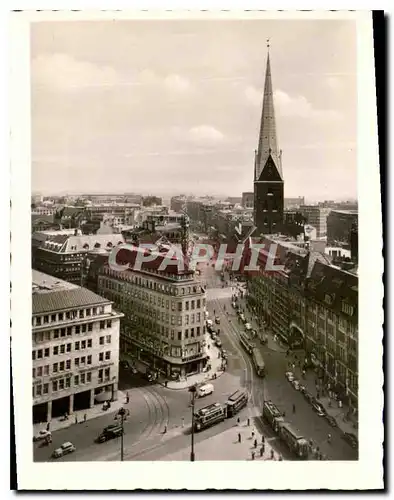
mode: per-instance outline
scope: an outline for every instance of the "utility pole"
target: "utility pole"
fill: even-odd
[[[124,421],[126,414],[126,410],[123,408],[121,408],[118,412],[118,416],[122,417],[121,418],[121,430],[122,428],[121,437],[121,461],[124,461]]]
[[[191,448],[190,461],[193,462],[195,461],[194,444],[194,414],[195,404],[196,390],[197,390],[195,385],[194,385],[189,388],[189,392],[191,392],[192,396],[191,402],[192,414],[192,420],[191,427],[192,425],[191,434]]]

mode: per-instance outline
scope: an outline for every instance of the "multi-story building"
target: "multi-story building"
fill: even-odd
[[[286,198],[285,196],[284,201],[284,209],[287,210],[294,210],[299,209],[301,205],[305,205],[305,199],[304,197],[290,198]]]
[[[358,219],[358,211],[340,210],[332,210],[327,218],[327,241],[330,243],[336,242],[340,242],[350,244],[350,239],[352,227],[357,223]]]
[[[189,270],[186,263],[184,271],[174,260],[174,265],[167,265],[164,271],[158,270],[165,257],[161,252],[154,252],[155,260],[150,262],[144,262],[140,270],[133,269],[133,264],[139,252],[144,252],[141,248],[119,252],[121,261],[132,265],[126,270],[120,272],[107,265],[100,269],[98,280],[99,293],[111,300],[125,314],[121,332],[121,353],[133,356],[169,378],[182,377],[195,373],[201,372],[207,360],[205,349],[205,291],[199,282],[195,280],[193,271]]]
[[[242,195],[242,206],[245,208],[253,208],[254,206],[254,192],[243,192]]]
[[[328,257],[321,253],[308,251],[290,244],[279,243],[276,263],[284,265],[284,269],[280,271],[260,271],[248,279],[248,302],[261,322],[265,322],[267,328],[289,345],[299,346],[305,350],[306,356],[319,370],[319,376],[325,379],[337,393],[353,407],[357,407],[357,380],[358,376],[357,361],[357,341],[358,321],[357,317],[358,297],[358,280],[357,275],[332,266]],[[267,258],[267,252],[261,252],[261,266],[265,265]]]
[[[110,301],[88,290],[33,270],[32,307],[32,335],[33,423],[48,422],[52,419],[74,411],[90,408],[97,402],[117,399],[118,379],[118,363],[120,319],[123,315],[114,310]]]
[[[81,284],[83,262],[88,252],[92,250],[101,248],[109,250],[125,242],[122,234],[108,234],[82,235],[79,230],[71,230],[72,234],[68,231],[52,231],[32,234],[32,267],[37,270],[65,280],[74,283]]]
[[[327,233],[327,218],[331,210],[330,208],[324,208],[317,205],[302,205],[299,210],[303,216],[307,219],[307,223],[316,228],[317,236],[319,238],[326,237]]]

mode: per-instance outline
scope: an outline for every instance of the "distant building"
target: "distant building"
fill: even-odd
[[[352,225],[350,235],[350,242],[351,258],[356,264],[358,261],[358,221],[355,221]]]
[[[328,242],[340,242],[350,244],[351,231],[353,226],[358,220],[358,211],[332,210],[328,216],[327,221],[327,238]]]
[[[53,419],[61,417],[66,413],[70,415],[75,411],[91,408],[94,404],[109,400],[113,401],[117,399],[118,381],[118,366],[120,319],[123,315],[113,310],[111,301],[95,294],[88,290],[33,270],[32,305],[33,414],[33,423],[49,422]]]
[[[228,202],[233,205],[241,205],[242,203],[242,197],[229,197],[224,201]]]
[[[161,198],[154,196],[146,196],[148,197],[143,197],[142,202],[142,206],[147,207],[159,205],[162,205],[162,198]]]
[[[299,209],[301,205],[305,205],[305,198],[303,197],[299,197],[295,198],[284,198],[284,209],[287,210],[292,210]]]
[[[307,223],[316,228],[317,238],[326,237],[327,233],[327,217],[331,210],[332,209],[327,208],[323,208],[316,205],[302,205],[299,210],[302,214],[307,220]]]
[[[242,206],[245,208],[253,208],[254,206],[254,192],[245,192],[243,193],[242,194]]]
[[[94,249],[102,249],[110,250],[116,246],[124,243],[124,237],[120,234],[84,235],[78,230],[71,230],[72,234],[68,231],[58,231],[40,232],[32,234],[32,267],[36,270],[49,274],[72,283],[81,284],[83,267],[83,262],[88,252]]]
[[[53,230],[59,229],[59,224],[55,222],[53,215],[41,215],[31,214],[31,232],[33,233],[38,231]]]

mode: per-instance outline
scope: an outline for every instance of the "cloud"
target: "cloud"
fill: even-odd
[[[245,96],[248,102],[254,106],[262,106],[263,98],[263,94],[254,87],[252,86],[247,86],[245,90]]]
[[[116,70],[109,66],[99,66],[89,62],[78,60],[66,54],[58,53],[51,55],[41,55],[33,59],[31,70],[33,83],[40,86],[49,86],[64,90],[80,89],[86,87],[110,87],[121,83],[121,79]]]
[[[194,127],[189,130],[189,135],[192,140],[197,143],[204,142],[204,143],[209,142],[213,143],[222,142],[225,137],[223,133],[214,127],[207,125],[202,125],[200,126]]]
[[[315,109],[312,105],[304,96],[296,96],[292,97],[284,91],[278,90],[274,92],[274,101],[277,112],[283,116],[293,117],[325,119],[329,120],[341,118],[341,114],[335,110],[327,109]]]
[[[190,90],[191,86],[190,82],[185,78],[179,75],[175,74],[172,74],[167,76],[164,80],[164,84],[168,90],[182,93],[187,91]]]

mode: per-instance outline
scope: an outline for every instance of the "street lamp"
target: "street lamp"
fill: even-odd
[[[118,412],[117,416],[120,416],[121,420],[121,430],[122,428],[121,437],[121,461],[124,461],[124,421],[126,414],[126,410],[123,408],[121,408]]]
[[[190,461],[194,462],[195,460],[194,445],[194,415],[195,401],[196,393],[197,389],[195,385],[194,385],[189,388],[189,393],[190,391],[192,395],[191,404],[192,412],[191,433],[191,448]]]

